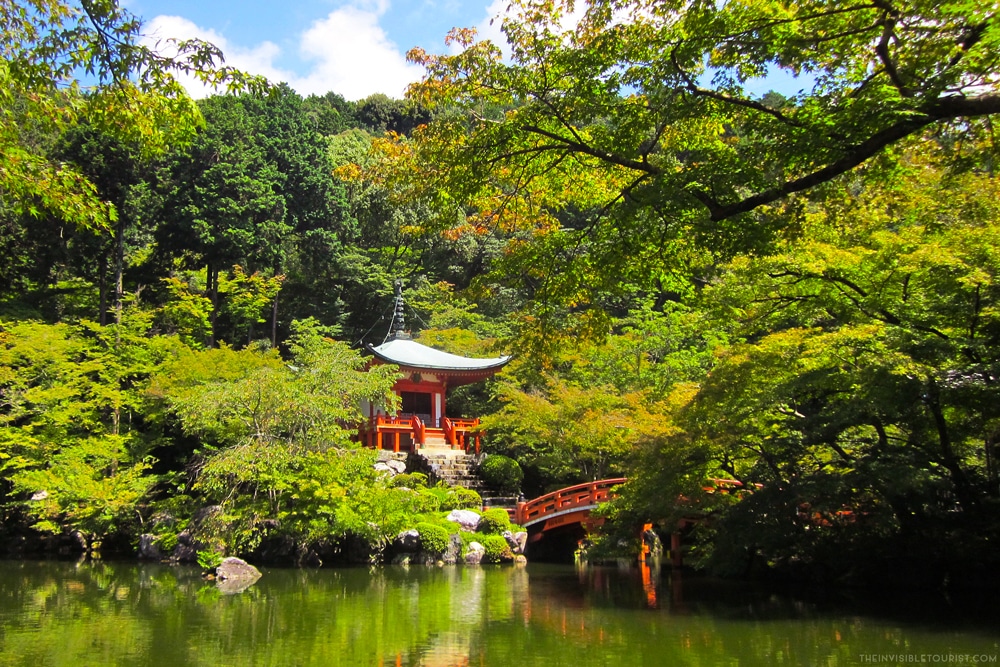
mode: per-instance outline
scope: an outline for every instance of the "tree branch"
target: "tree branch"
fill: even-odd
[[[563,144],[567,149],[594,157],[603,161],[630,169],[654,175],[658,175],[660,171],[648,162],[632,160],[610,153],[596,149],[580,141],[572,140],[534,125],[525,125],[520,128],[524,131],[540,135]]]
[[[704,192],[688,191],[709,208],[712,221],[719,221],[741,214],[828,181],[853,169],[878,153],[884,148],[909,136],[936,122],[960,118],[972,118],[1000,112],[1000,93],[975,97],[968,97],[956,95],[935,99],[924,105],[923,113],[901,120],[878,132],[849,150],[839,159],[815,171],[777,187],[759,193],[730,204],[721,204],[707,196]]]
[[[889,43],[894,38],[897,12],[888,9],[882,21],[883,31],[879,42],[876,46],[875,51],[883,65],[885,72],[902,97],[907,98],[912,97],[913,93],[911,89],[905,85],[900,76],[895,63],[889,54]]]

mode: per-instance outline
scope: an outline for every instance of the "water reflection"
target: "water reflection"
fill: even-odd
[[[107,563],[0,562],[0,665],[372,665],[408,667],[543,665],[772,665],[871,665],[871,656],[910,655],[1000,655],[997,611],[936,598],[894,600],[888,596],[853,599],[821,592],[776,592],[772,589],[681,576],[655,567],[505,567],[389,568],[334,570],[267,570],[257,584],[237,595],[222,595],[214,585],[203,581],[196,569]]]

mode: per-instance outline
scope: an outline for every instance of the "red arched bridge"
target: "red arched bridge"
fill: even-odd
[[[603,518],[592,518],[590,514],[599,504],[614,496],[612,488],[625,482],[627,478],[612,478],[580,484],[555,491],[526,502],[520,502],[511,513],[513,522],[524,527],[529,532],[528,543],[537,542],[549,531],[577,524],[587,534],[603,524]],[[670,555],[674,566],[681,567],[681,532],[685,527],[702,520],[703,516],[693,514],[680,520],[676,530],[670,536]],[[708,494],[733,492],[744,486],[741,481],[728,479],[709,479],[702,488]],[[643,531],[651,528],[652,524],[647,524]]]
[[[611,497],[610,488],[625,482],[626,478],[613,478],[576,485],[547,494],[526,502],[518,503],[514,512],[513,522],[527,528],[537,527],[532,532],[538,535],[550,529],[575,523],[583,524],[588,529],[600,524],[600,520],[591,520],[589,512]]]

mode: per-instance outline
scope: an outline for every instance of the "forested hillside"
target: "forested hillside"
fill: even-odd
[[[377,95],[354,103],[335,93],[309,97],[215,66],[210,45],[192,44],[173,61],[159,60],[135,45],[136,28],[123,10],[82,4],[81,28],[46,2],[6,7],[0,176],[0,500],[7,543],[30,544],[38,535],[71,536],[84,548],[133,548],[139,533],[155,533],[166,547],[209,505],[218,549],[245,554],[283,546],[288,559],[360,539],[377,553],[402,528],[449,501],[444,490],[414,490],[378,478],[350,436],[360,398],[390,401],[391,371],[364,373],[360,348],[387,335],[394,280],[405,283],[407,323],[423,343],[470,356],[514,355],[514,362],[489,385],[455,389],[448,406],[485,419],[487,450],[518,461],[528,496],[581,481],[624,475],[630,479],[607,509],[609,535],[594,548],[605,555],[636,539],[636,527],[652,520],[667,535],[682,517],[704,517],[691,535],[695,565],[728,574],[775,573],[845,581],[983,581],[1000,562],[1000,285],[1000,208],[994,116],[1000,109],[1000,29],[995,5],[959,2],[844,6],[828,2],[713,4],[590,1],[576,26],[564,25],[561,5],[522,0],[504,21],[510,56],[464,29],[451,36],[463,50],[444,56],[410,53],[428,72],[403,101]],[[232,91],[193,103],[173,81],[170,72],[193,71],[231,86]],[[778,67],[803,75],[800,92],[755,94],[751,85]],[[97,87],[66,86],[64,62],[97,69]],[[738,481],[739,493],[705,494],[707,479]]]

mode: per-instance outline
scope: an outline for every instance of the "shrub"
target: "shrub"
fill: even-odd
[[[208,571],[213,570],[221,564],[223,559],[223,555],[217,551],[211,550],[201,550],[196,553],[197,562],[202,569]]]
[[[177,533],[169,532],[158,536],[154,539],[154,543],[163,554],[170,554],[174,549],[178,542],[178,538]]]
[[[427,475],[417,472],[399,474],[392,478],[390,484],[395,487],[404,487],[416,490],[427,487]]]
[[[448,494],[441,504],[440,509],[443,511],[450,511],[454,509],[477,509],[482,507],[482,498],[476,491],[460,487],[454,487]]]
[[[482,561],[490,563],[498,563],[504,560],[509,560],[513,558],[513,554],[506,540],[501,535],[485,535],[480,542],[486,550]]]
[[[484,460],[479,469],[479,475],[488,486],[501,493],[512,495],[518,493],[523,477],[523,473],[520,466],[515,460],[502,455],[490,454]]]
[[[428,552],[436,554],[442,554],[447,550],[449,543],[449,534],[447,530],[439,526],[429,523],[423,522],[416,525],[416,529],[420,537],[422,550]]]
[[[436,512],[442,509],[440,496],[429,489],[424,488],[413,491],[414,502],[411,510],[417,513],[427,513]]]
[[[489,535],[493,534],[498,535],[507,530],[511,530],[512,527],[507,510],[500,508],[493,508],[484,512],[481,517],[477,530],[482,533]]]

